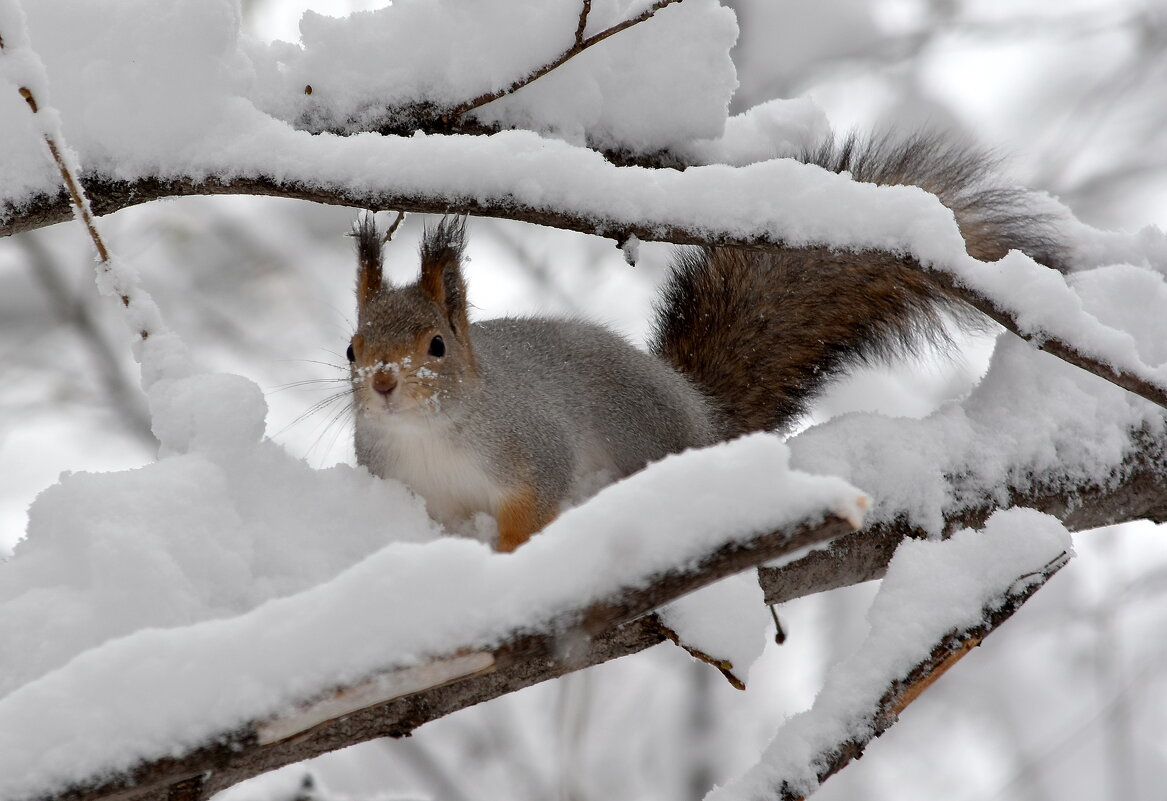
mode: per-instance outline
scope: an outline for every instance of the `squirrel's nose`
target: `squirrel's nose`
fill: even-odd
[[[374,390],[379,393],[386,396],[392,393],[396,387],[398,382],[396,375],[388,371],[383,371],[375,374],[372,380],[372,385]]]

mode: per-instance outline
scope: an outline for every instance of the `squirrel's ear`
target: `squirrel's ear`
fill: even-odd
[[[364,308],[368,303],[382,288],[383,277],[382,260],[382,242],[373,213],[365,211],[354,224],[351,234],[356,240],[356,247],[358,259],[357,288],[358,309]]]
[[[422,293],[437,304],[445,311],[447,319],[456,335],[465,342],[468,328],[468,305],[466,285],[461,272],[461,265],[465,243],[465,217],[442,217],[436,228],[425,227],[420,248],[421,270],[418,286]]]

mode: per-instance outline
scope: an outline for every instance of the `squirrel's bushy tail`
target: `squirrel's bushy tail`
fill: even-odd
[[[720,407],[723,437],[758,430],[780,430],[789,426],[828,382],[850,366],[912,352],[922,344],[946,342],[945,316],[973,325],[980,315],[927,278],[909,257],[880,251],[853,252],[814,247],[766,251],[721,247],[680,251],[658,308],[650,349],[686,376]],[[805,155],[801,160],[838,172],[848,170],[857,181],[888,185],[915,185],[933,193],[954,212],[971,256],[992,261],[1017,248],[1043,263],[1060,269],[1063,261],[1050,216],[1034,212],[1029,192],[1000,184],[991,161],[970,149],[922,136],[898,142],[886,137],[864,142],[853,136]]]

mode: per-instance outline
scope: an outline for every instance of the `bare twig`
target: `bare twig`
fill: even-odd
[[[636,17],[630,18],[588,37],[583,36],[591,6],[590,0],[584,0],[574,40],[574,44],[554,59],[504,88],[486,93],[460,104],[444,114],[447,119],[456,119],[475,109],[514,92],[561,66],[569,60],[594,45],[626,29],[648,20],[660,10],[681,0],[658,0]]]
[[[591,0],[583,0],[575,37],[576,48],[582,48],[585,40],[584,36],[588,18],[591,8]]]
[[[96,226],[92,209],[83,187],[64,156],[64,144],[58,141],[59,134],[50,125],[41,131],[51,157],[61,176],[62,183],[67,192],[72,212],[84,226],[97,254],[99,274],[112,277],[114,270],[109,252]],[[17,91],[25,101],[34,117],[42,112],[40,106],[31,89],[26,86],[20,86]],[[124,308],[129,308],[132,300],[130,287],[120,286],[116,278],[110,284],[118,287],[117,294]],[[141,340],[146,340],[152,333],[146,326],[140,326],[137,333]],[[139,302],[152,303],[142,292]],[[0,52],[6,48],[0,37]]]
[[[406,216],[406,212],[402,211],[398,211],[395,218],[383,235],[383,243],[387,243],[390,242]]]
[[[98,255],[99,263],[103,271],[110,271],[110,258],[109,253],[97,229],[82,186],[73,174],[62,154],[61,148],[52,134],[45,132],[43,138],[60,173],[63,184],[67,191],[74,212],[85,227]],[[39,106],[32,92],[26,87],[19,87],[18,91],[34,115],[39,113]],[[130,298],[126,293],[119,296],[122,303],[127,308],[130,304]],[[143,332],[142,337],[146,338],[147,334]]]

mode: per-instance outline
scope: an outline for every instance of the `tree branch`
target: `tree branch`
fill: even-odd
[[[584,36],[588,18],[591,8],[591,0],[582,0],[582,4],[576,31],[575,36],[575,41],[576,47],[582,47],[585,41]]]
[[[663,641],[665,630],[651,610],[719,579],[777,557],[837,537],[851,528],[847,522],[831,517],[822,523],[797,525],[721,547],[692,566],[656,576],[643,586],[631,587],[585,607],[565,613],[537,631],[515,630],[497,649],[479,654],[464,676],[400,697],[385,697],[363,708],[344,711],[318,723],[312,715],[319,703],[377,683],[381,677],[398,672],[392,669],[351,687],[337,689],[320,698],[306,699],[301,709],[273,720],[257,721],[238,730],[221,732],[214,740],[184,754],[151,761],[127,773],[95,778],[63,790],[36,796],[37,801],[93,801],[100,799],[160,801],[178,796],[187,801],[198,801],[249,777],[332,750],[379,737],[403,737],[422,724],[458,710],[573,671],[636,652]],[[448,663],[473,653],[461,652],[444,661]]]
[[[1110,382],[1161,406],[1167,408],[1167,388],[1117,369],[1111,365],[1082,353],[1072,344],[1040,332],[1025,332],[1014,317],[991,300],[974,291],[958,284],[953,276],[947,273],[933,270],[928,272],[928,277],[1010,331],[1038,348],[1060,359],[1101,377]]]
[[[1032,508],[1056,517],[1072,532],[1137,520],[1167,522],[1167,439],[1141,430],[1130,437],[1134,447],[1113,472],[1113,479],[1104,483],[1085,483],[1067,488],[1066,482],[1048,477],[1033,477],[1027,488],[1010,487],[1004,489],[1005,497],[1001,502],[986,499],[982,504],[945,512],[945,534],[964,528],[980,528],[992,513],[999,508],[1020,507]],[[905,522],[877,523],[832,541],[827,547],[781,567],[759,567],[758,576],[767,604],[776,604],[804,596],[882,578],[893,553],[903,538],[925,536],[921,530]],[[952,481],[953,497],[967,496],[956,479]]]
[[[539,632],[517,632],[488,655],[490,664],[459,679],[402,697],[388,698],[320,722],[304,718],[310,729],[298,731],[294,712],[281,737],[270,736],[280,721],[258,721],[180,756],[149,762],[124,775],[82,783],[63,792],[41,795],[36,801],[96,801],[102,799],[163,801],[182,791],[192,801],[199,801],[246,778],[335,749],[379,737],[407,735],[418,726],[458,710],[552,678],[639,651],[663,641],[668,634],[651,609],[724,576],[813,544],[830,541],[830,547],[778,569],[764,569],[762,583],[770,604],[879,577],[895,544],[916,532],[907,525],[875,526],[850,535],[846,523],[833,520],[817,526],[804,526],[759,537],[745,544],[725,547],[690,570],[661,576],[644,588],[631,589],[566,615]],[[1005,505],[1028,505],[1059,517],[1069,528],[1084,528],[1135,519],[1167,520],[1167,460],[1163,437],[1142,433],[1135,438],[1140,447],[1123,462],[1120,478],[1105,486],[1086,482],[1075,488],[1050,480],[1025,491],[1014,489]],[[903,680],[881,703],[880,726],[890,726],[899,710],[932,680],[1016,609],[1036,587],[991,615],[989,628],[955,633],[936,646],[932,658]],[[980,525],[997,505],[988,503],[949,514],[946,529]],[[862,752],[865,742],[842,746],[825,778]]]
[[[1020,577],[1000,605],[985,609],[982,623],[963,629],[951,631],[935,644],[928,655],[888,688],[869,713],[853,727],[865,729],[864,735],[839,743],[814,755],[808,764],[814,766],[819,784],[861,756],[866,746],[896,723],[903,710],[948,670],[1009,618],[1068,561],[1068,555],[1064,554],[1036,573]],[[805,797],[792,787],[793,782],[780,780],[775,783],[775,796],[782,801],[801,801]]]
[[[593,215],[535,206],[506,193],[489,199],[436,197],[410,193],[355,189],[340,185],[314,185],[293,181],[283,182],[264,176],[235,179],[209,178],[205,179],[179,178],[167,181],[150,177],[128,182],[93,176],[83,182],[93,210],[99,215],[164,197],[197,195],[242,194],[295,198],[333,205],[343,205],[369,209],[438,214],[456,213],[516,220],[615,239],[618,243],[634,236],[643,241],[662,241],[680,245],[733,246],[767,250],[814,250],[818,248],[790,248],[764,235],[745,236],[717,228],[698,230],[649,219],[634,220],[615,216]],[[1070,343],[1039,333],[1024,333],[1014,317],[977,292],[957,284],[949,273],[921,268],[929,278],[1037,347],[1167,409],[1167,388],[1139,378],[1082,353]],[[11,206],[0,207],[0,236],[35,229],[69,219],[71,213],[67,197],[62,193],[34,197],[18,209]]]

